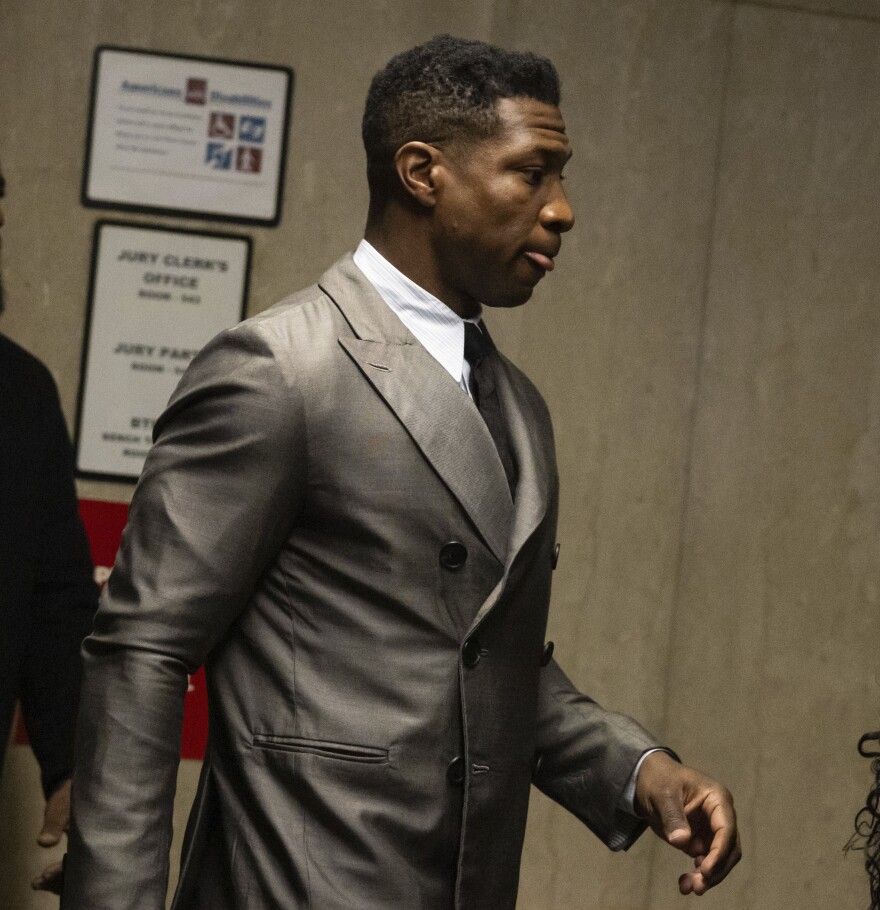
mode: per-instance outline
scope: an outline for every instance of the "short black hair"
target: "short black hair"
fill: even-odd
[[[394,158],[399,147],[411,141],[435,142],[490,138],[498,124],[497,101],[503,98],[530,98],[557,106],[560,100],[560,85],[557,71],[550,60],[532,53],[508,51],[481,41],[468,40],[444,34],[395,56],[373,78],[368,92],[362,124],[362,135],[367,157],[367,173],[372,209],[382,206],[397,185]]]

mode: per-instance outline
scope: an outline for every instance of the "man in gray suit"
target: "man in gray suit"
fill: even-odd
[[[85,651],[85,672],[74,784],[74,815],[64,903],[67,910],[157,910],[163,906],[183,700],[188,673],[206,664],[210,704],[210,741],[185,840],[175,907],[340,910],[502,910],[513,907],[531,782],[575,814],[612,848],[626,848],[648,823],[695,862],[679,882],[682,893],[701,893],[722,879],[740,857],[735,817],[725,788],[677,762],[631,719],[606,711],[575,690],[544,644],[557,519],[557,477],[549,414],[536,388],[492,344],[479,319],[481,306],[521,306],[547,271],[574,219],[560,182],[570,149],[559,107],[559,82],[550,61],[445,36],[396,57],[372,81],[363,124],[371,197],[365,243],[331,267],[316,284],[218,337],[194,360],[157,427],[117,561]]]

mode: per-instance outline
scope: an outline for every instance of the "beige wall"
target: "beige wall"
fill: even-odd
[[[868,764],[854,753],[860,733],[880,726],[880,123],[880,2],[873,0],[732,3],[719,0],[568,0],[551,6],[523,0],[422,2],[261,0],[175,3],[157,0],[0,0],[0,149],[9,189],[3,249],[10,302],[2,329],[43,358],[59,382],[68,419],[74,416],[92,225],[102,213],[78,205],[91,54],[101,42],[289,64],[297,76],[283,223],[275,230],[255,229],[251,313],[309,281],[360,237],[366,200],[359,136],[360,110],[370,75],[393,53],[442,29],[548,53],[565,81],[563,106],[576,151],[567,184],[579,218],[554,274],[526,308],[490,318],[498,343],[537,381],[555,416],[563,490],[560,560],[550,627],[560,659],[587,692],[644,720],[690,761],[731,784],[740,810],[747,858],[724,888],[702,899],[705,909],[782,910],[867,904],[861,857],[840,852],[869,784]],[[674,882],[685,862],[645,837],[627,856],[609,855],[573,818],[536,795],[529,824],[520,900],[522,910],[656,910],[681,905]],[[39,867],[35,851],[11,853],[12,825],[31,841],[39,828],[30,755],[16,748],[0,789],[2,879]],[[128,486],[82,483],[82,496],[125,500]],[[181,807],[193,791],[194,767],[181,771]],[[5,891],[0,906],[28,907],[26,895]]]

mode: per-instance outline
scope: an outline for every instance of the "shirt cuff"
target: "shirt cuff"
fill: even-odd
[[[645,820],[636,815],[635,794],[639,771],[643,763],[648,756],[656,752],[664,752],[678,761],[677,757],[670,749],[660,748],[653,748],[646,751],[641,755],[630,776],[622,792],[617,804],[613,828],[608,843],[609,848],[616,851],[628,848],[645,826]]]

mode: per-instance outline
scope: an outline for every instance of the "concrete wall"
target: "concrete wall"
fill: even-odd
[[[554,273],[527,307],[489,318],[498,343],[536,380],[554,411],[562,476],[561,557],[550,628],[560,659],[581,686],[601,701],[637,715],[693,763],[729,783],[740,808],[746,859],[725,886],[701,900],[706,909],[782,910],[867,904],[867,884],[860,856],[841,853],[869,784],[868,764],[854,753],[859,734],[880,725],[880,261],[880,1],[739,2],[719,0],[568,0],[550,7],[526,0],[415,3],[267,0],[174,3],[161,0],[0,0],[0,154],[9,187],[3,249],[9,304],[2,330],[42,357],[56,376],[69,420],[74,414],[92,226],[101,213],[78,205],[91,55],[100,43],[291,64],[297,73],[283,223],[276,230],[255,229],[251,313],[310,280],[361,236],[366,199],[358,124],[368,78],[393,53],[442,30],[548,53],[565,81],[563,107],[576,152],[567,183],[579,219]],[[646,837],[626,856],[610,855],[571,817],[537,794],[530,815],[520,901],[523,910],[680,907],[675,881],[686,862]],[[31,757],[19,746],[9,756],[0,794],[0,879],[25,878],[41,864],[35,848],[10,846],[36,837],[40,807]],[[0,907],[51,907],[52,899],[27,894],[0,887]],[[126,500],[126,485],[81,483],[81,496]],[[181,768],[180,811],[192,794],[197,767]],[[162,223],[207,226],[204,222],[155,218]]]

